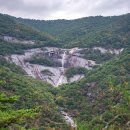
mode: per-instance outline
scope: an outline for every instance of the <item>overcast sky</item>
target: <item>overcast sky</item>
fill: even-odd
[[[107,16],[118,15],[128,13],[130,12],[130,0],[0,0],[0,13],[2,13],[12,15],[17,17],[21,17],[25,18],[49,20],[52,19],[74,19],[89,16],[93,16],[100,15]]]

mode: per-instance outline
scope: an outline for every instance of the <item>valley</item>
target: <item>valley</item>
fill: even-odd
[[[75,68],[79,68],[79,67],[83,68],[87,70],[92,70],[94,66],[100,66],[103,64],[96,64],[96,62],[92,60],[88,60],[84,58],[84,54],[82,52],[86,51],[84,50],[89,50],[90,48],[76,48],[68,49],[52,47],[43,47],[41,48],[32,49],[26,50],[25,49],[24,54],[14,54],[5,57],[6,60],[11,63],[14,63],[22,68],[27,74],[29,76],[39,80],[42,80],[51,84],[55,87],[57,87],[60,85],[69,83],[77,81],[79,81],[83,78],[85,77],[85,73],[83,74],[78,73],[73,75],[73,76],[68,78],[66,74],[67,69]],[[77,129],[77,125],[71,115],[64,111],[62,111],[66,108],[63,108],[63,110],[60,110],[60,112],[67,124],[71,126],[72,128]],[[118,55],[123,51],[123,48],[119,49],[107,49],[100,47],[95,47],[90,49],[92,50],[96,50],[100,51],[100,53],[104,54],[106,53]],[[35,62],[37,60],[34,58],[43,58],[43,57],[51,61],[52,61],[53,64],[42,64],[39,62],[36,63],[30,62],[33,57]]]
[[[130,130],[130,50],[130,14],[126,14],[118,16],[97,16],[87,17],[71,20],[41,20],[18,18],[4,14],[0,14],[0,130],[78,130]]]

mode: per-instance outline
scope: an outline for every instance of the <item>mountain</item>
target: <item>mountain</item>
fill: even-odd
[[[51,35],[55,37],[57,39],[62,43],[63,43],[63,47],[70,47],[68,48],[75,47],[90,47],[95,45],[96,46],[101,46],[106,48],[109,47],[114,48],[127,47],[129,43],[130,39],[129,40],[130,26],[130,14],[127,14],[119,16],[104,17],[100,16],[92,17],[87,17],[79,19],[71,20],[51,20],[47,21],[41,20],[32,20],[28,19],[16,18],[15,19],[18,23],[22,23],[35,28],[41,31],[46,32]]]
[[[125,130],[130,129],[130,66],[130,36],[129,38],[130,30],[130,14],[127,14],[119,16],[105,17],[100,16],[83,18],[74,20],[52,20],[48,21],[40,20],[35,20],[18,18],[7,15],[0,14],[0,129],[3,130],[73,130],[119,130],[123,129]]]
[[[107,48],[123,48],[128,46],[130,39],[129,40],[130,26],[129,22],[130,20],[130,14],[127,14],[119,16],[104,17],[102,16],[88,17],[72,20],[51,20],[47,21],[43,20],[37,20],[18,18],[7,15],[0,14],[0,18],[1,24],[0,30],[0,34],[14,37],[14,36],[20,39],[41,41],[46,45],[69,48],[76,47],[84,47],[101,46]]]
[[[46,129],[50,127],[60,128],[64,128],[62,129],[65,130],[69,129],[62,118],[58,109],[58,107],[55,103],[55,95],[56,91],[53,86],[47,83],[42,81],[36,80],[27,76],[26,73],[14,64],[11,64],[7,62],[1,56],[0,61],[0,129],[2,130],[17,129],[34,129],[34,128],[38,130],[41,129]]]
[[[3,35],[15,37],[20,39],[31,40],[38,40],[38,41],[40,40],[44,42],[46,42],[50,40],[54,40],[52,36],[48,35],[47,33],[41,32],[38,30],[34,28],[27,26],[26,25],[17,23],[13,18],[13,17],[8,16],[10,15],[6,15],[0,14],[0,35]]]
[[[102,66],[96,69],[90,70],[92,71],[87,72],[85,78],[78,82],[73,83],[60,86],[59,89],[59,94],[58,92],[56,103],[61,107],[66,108],[66,111],[75,118],[77,119],[78,125],[78,130],[102,130],[100,129],[107,130],[126,129],[130,129],[129,119],[130,121],[130,110],[129,112],[130,103],[129,105],[130,99],[130,95],[129,91],[130,87],[130,67],[129,69],[130,61],[130,48],[126,50],[119,56],[106,63]]]
[[[6,15],[0,14],[0,38],[1,42],[0,44],[0,48],[10,53],[11,53],[12,50],[15,51],[15,49],[21,52],[22,48],[32,48],[41,46],[45,46],[46,44],[52,46],[57,45],[57,41],[53,37],[46,33],[40,31],[34,28],[30,27],[26,25],[17,23],[13,18],[8,15]],[[13,43],[11,45],[6,42]]]

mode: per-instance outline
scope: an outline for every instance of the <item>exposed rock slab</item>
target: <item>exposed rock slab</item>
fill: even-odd
[[[87,69],[92,69],[93,66],[96,65],[95,61],[89,60],[84,59],[82,55],[81,53],[80,55],[80,51],[85,50],[80,48],[65,49],[53,47],[43,47],[45,48],[41,48],[26,50],[24,54],[20,55],[14,54],[10,56],[7,56],[6,59],[11,62],[13,62],[17,65],[22,67],[26,72],[29,76],[48,82],[55,86],[58,86],[65,83],[77,81],[84,77],[84,75],[75,75],[71,78],[68,81],[65,73],[66,69],[70,68],[71,67],[83,67]],[[48,66],[36,64],[32,64],[26,61],[26,60],[31,58],[34,56],[46,57],[51,60],[55,63],[55,65],[50,67]],[[110,49],[106,50],[104,48],[98,47],[96,47],[92,49],[97,49],[101,51],[101,53],[105,53],[107,52],[119,54],[123,49],[110,51]],[[51,74],[46,73],[44,72],[47,71]]]

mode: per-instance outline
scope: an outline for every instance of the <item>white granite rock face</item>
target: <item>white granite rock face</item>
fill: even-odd
[[[72,128],[76,129],[77,128],[77,124],[76,124],[71,116],[67,113],[63,111],[61,111],[61,113],[63,116],[67,124],[69,124]]]
[[[12,43],[16,43],[25,44],[31,44],[31,45],[35,44],[35,41],[33,40],[20,40],[14,37],[8,36],[5,36],[1,37],[4,41]]]
[[[23,68],[29,76],[42,80],[46,81],[54,86],[58,86],[65,83],[77,81],[83,78],[85,76],[83,75],[75,75],[68,80],[65,74],[66,69],[70,68],[71,67],[84,67],[88,69],[92,69],[93,66],[96,65],[95,61],[89,60],[87,60],[83,58],[83,54],[80,54],[80,50],[81,51],[85,49],[76,48],[68,49],[64,49],[53,47],[43,47],[45,48],[41,48],[26,50],[24,54],[20,55],[14,54],[10,56],[7,56],[6,59],[11,62],[13,62],[17,65]],[[48,58],[54,62],[55,62],[56,65],[51,67],[37,64],[32,64],[28,62],[25,61],[33,56],[37,56],[38,55],[43,56]],[[107,52],[112,53],[118,54],[124,49],[110,51],[110,49],[108,50],[105,49],[100,47],[96,47],[92,49],[100,50],[102,54]],[[43,72],[45,71],[48,71],[48,73]],[[48,74],[49,73],[51,74]]]
[[[119,49],[107,49],[100,47],[96,47],[92,48],[95,50],[99,50],[101,53],[105,53],[118,54],[122,52],[123,50],[123,48]]]

